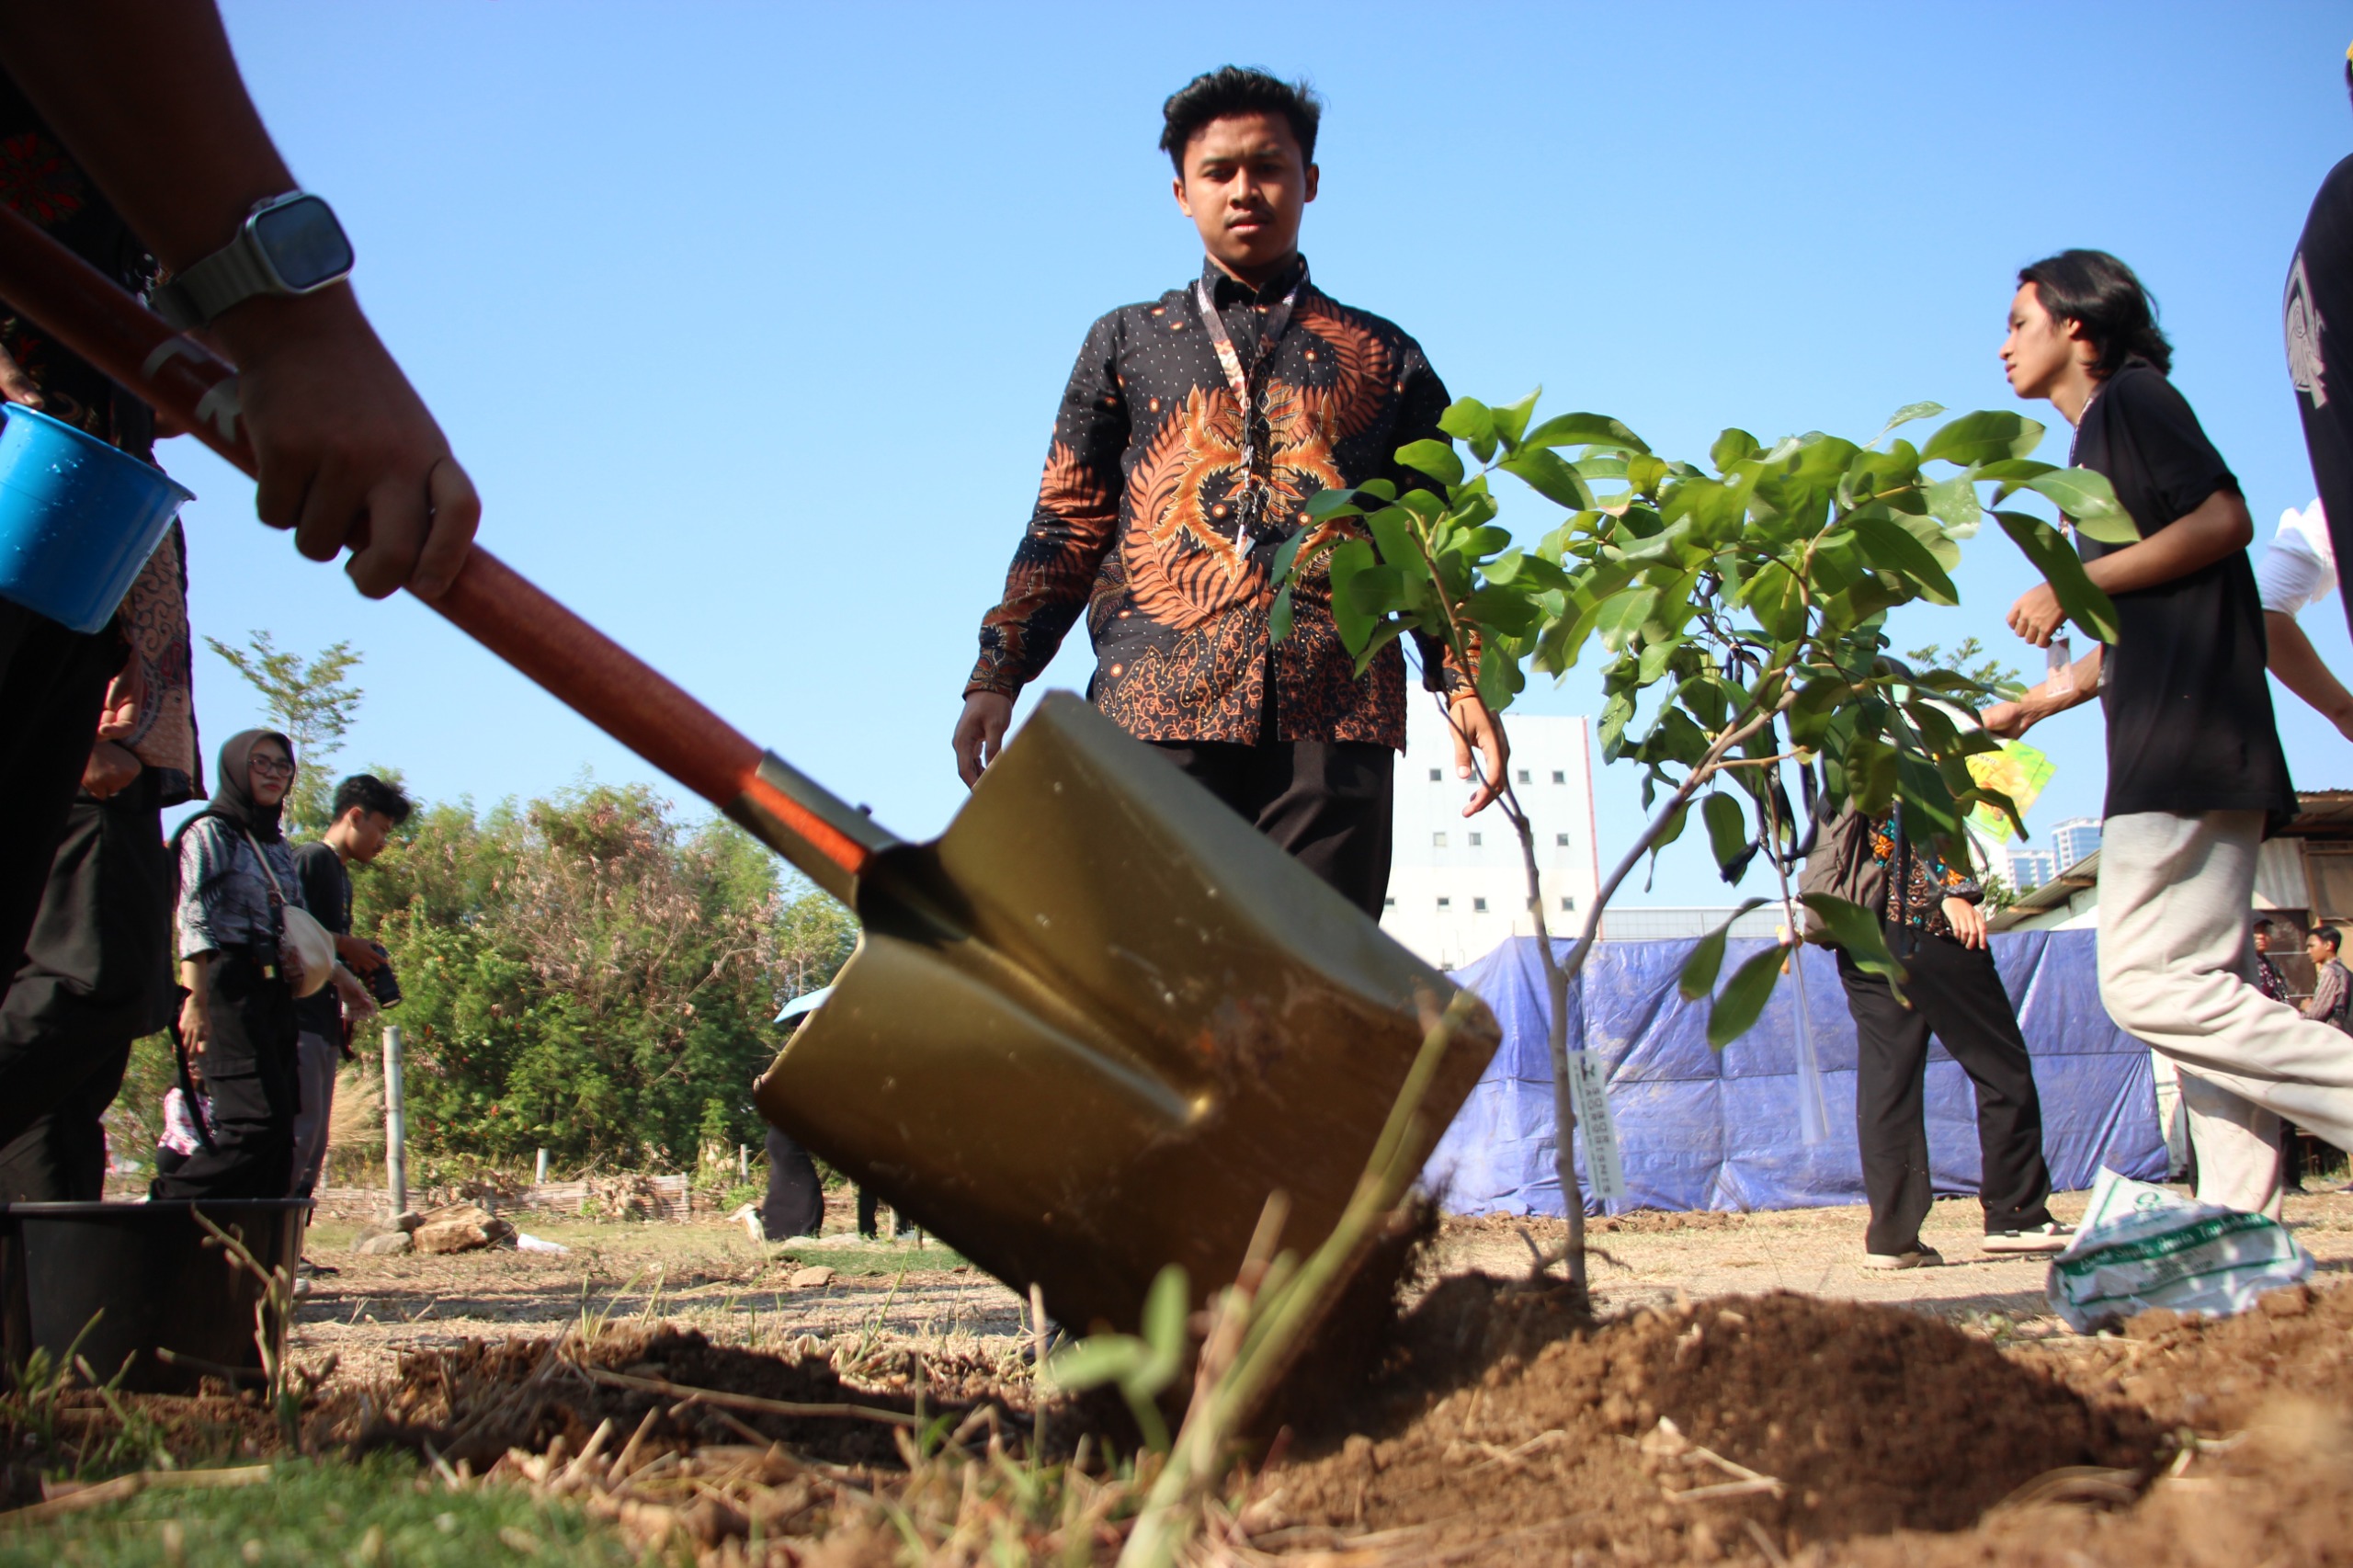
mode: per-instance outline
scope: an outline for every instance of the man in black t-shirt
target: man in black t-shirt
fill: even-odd
[[[396,786],[365,773],[343,779],[333,799],[333,818],[321,841],[302,846],[294,856],[306,909],[334,935],[339,961],[365,977],[383,963],[372,945],[352,936],[352,887],[347,868],[354,860],[364,865],[377,857],[394,829],[410,815],[411,804]],[[294,1197],[310,1197],[323,1171],[337,1070],[346,1052],[342,1009],[335,987],[326,987],[295,1002],[299,1030],[300,1107],[295,1122]]]
[[[2198,1163],[2200,1200],[2278,1216],[2283,1116],[2345,1147],[2353,1135],[2353,1058],[2341,1033],[2307,1020],[2258,989],[2246,928],[2259,842],[2292,818],[2298,805],[2272,721],[2261,605],[2245,548],[2254,533],[2238,484],[2167,375],[2171,351],[2138,278],[2113,256],[2070,250],[2023,270],[2002,358],[2019,396],[2047,398],[2077,427],[2071,460],[2106,475],[2142,537],[2121,547],[2077,537],[2088,577],[2114,601],[2119,636],[2057,679],[1984,712],[1987,730],[2013,737],[2039,720],[2101,695],[2107,710],[2109,778],[2097,890],[2101,1000],[2115,1022],[2177,1064]],[[2045,584],[2018,600],[2008,623],[2030,642],[2045,647],[2063,622],[2056,597]]]
[[[2353,155],[2337,162],[2324,180],[2311,208],[2285,285],[2283,313],[2287,356],[2313,472],[2338,561],[2353,561]],[[2353,49],[2348,49],[2346,70],[2348,90],[2353,90]],[[2348,625],[2353,627],[2353,592],[2345,596]]]

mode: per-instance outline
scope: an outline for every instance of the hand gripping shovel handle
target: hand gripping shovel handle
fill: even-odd
[[[494,653],[634,752],[734,818],[836,897],[848,903],[873,854],[895,841],[869,819],[741,734],[707,708],[477,544],[449,589],[430,606]],[[0,298],[151,405],[173,414],[216,452],[251,476],[258,470],[241,416],[233,367],[146,310],[107,278],[14,210],[0,204]]]

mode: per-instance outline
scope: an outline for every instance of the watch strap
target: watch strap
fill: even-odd
[[[276,286],[262,259],[250,229],[243,226],[232,243],[196,263],[150,291],[150,307],[181,332],[205,325],[233,305],[256,294],[276,291]]]

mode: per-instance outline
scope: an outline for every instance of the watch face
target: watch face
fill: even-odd
[[[304,196],[271,208],[254,219],[251,229],[263,255],[287,290],[299,293],[320,288],[349,273],[355,258],[350,244],[328,204],[319,198]]]

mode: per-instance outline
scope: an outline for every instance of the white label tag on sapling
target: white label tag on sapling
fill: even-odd
[[[1590,1052],[1576,1051],[1567,1052],[1572,1095],[1592,1194],[1604,1200],[1621,1199],[1627,1196],[1617,1134],[1607,1099],[1603,1063]]]

